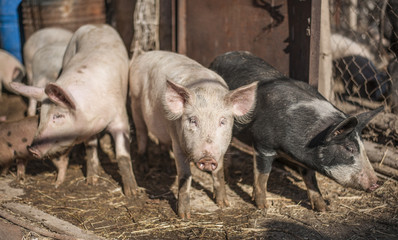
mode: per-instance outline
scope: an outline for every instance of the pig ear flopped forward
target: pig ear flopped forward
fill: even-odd
[[[248,123],[251,119],[251,114],[255,107],[257,87],[258,81],[244,86],[243,86],[232,91],[226,96],[227,103],[232,105],[233,111],[235,117],[238,122],[243,124]]]
[[[358,123],[357,129],[358,129],[360,133],[363,129],[369,122],[372,119],[380,112],[383,110],[384,110],[384,106],[382,106],[378,108],[368,112],[362,113],[359,114],[355,116],[358,120],[359,124]]]
[[[75,110],[76,110],[76,107],[74,101],[73,101],[71,96],[64,91],[63,89],[58,86],[54,84],[51,83],[47,85],[45,89],[45,92],[50,99],[51,101],[60,106],[61,106]]]
[[[11,82],[9,85],[11,89],[12,89],[17,93],[21,95],[26,97],[33,98],[38,101],[40,101],[40,102],[46,98],[45,91],[44,93],[44,88],[37,87],[25,85],[25,84],[17,82]]]
[[[166,110],[167,116],[166,114],[167,119],[172,120],[178,119],[183,113],[184,105],[191,99],[192,95],[190,91],[184,87],[178,84],[177,84],[170,80],[167,80],[166,87],[165,95],[163,99],[163,104],[167,111]]]
[[[353,131],[354,131],[358,124],[358,121],[356,117],[350,117],[346,119],[345,119],[330,131],[325,140],[327,142],[331,141],[332,140],[336,140],[345,138],[348,135]]]

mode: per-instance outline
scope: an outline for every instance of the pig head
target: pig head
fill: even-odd
[[[167,119],[171,121],[176,133],[174,141],[179,143],[182,152],[186,153],[188,160],[193,161],[200,170],[211,171],[217,170],[218,164],[223,161],[223,157],[231,140],[234,116],[241,122],[245,122],[245,118],[249,115],[251,109],[254,104],[255,95],[253,91],[255,84],[228,94],[223,85],[211,80],[204,80],[215,86],[207,88],[199,85],[189,89],[168,80],[163,103],[165,110]],[[227,94],[220,94],[221,91]]]
[[[40,122],[34,138],[31,145],[29,147],[29,151],[37,158],[41,158],[44,156],[50,156],[60,154],[65,152],[73,146],[94,133],[86,130],[88,129],[78,123],[84,119],[79,119],[79,114],[76,114],[76,105],[71,95],[60,87],[53,83],[48,84],[45,88],[28,86],[18,83],[12,83],[12,88],[24,95],[28,95],[35,98],[37,101],[42,102],[42,105],[40,113]]]
[[[381,107],[375,110],[348,117],[340,122],[332,124],[327,128],[319,133],[310,141],[306,147],[315,151],[317,157],[315,162],[306,164],[333,179],[340,184],[344,186],[354,188],[359,190],[372,191],[378,188],[377,177],[368,159],[361,136],[362,130],[371,119],[385,108]]]

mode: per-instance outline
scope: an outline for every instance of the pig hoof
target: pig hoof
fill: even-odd
[[[257,208],[262,209],[268,209],[268,207],[269,207],[267,202],[265,198],[260,198],[262,199],[257,199],[255,200]]]
[[[312,209],[320,212],[324,212],[328,210],[328,208],[326,202],[322,199],[317,199],[315,200],[311,203],[312,207]]]
[[[64,181],[57,181],[54,183],[54,187],[57,189],[63,182]]]
[[[86,181],[88,185],[97,185],[98,183],[98,178],[100,177],[96,176],[89,176],[91,177],[87,177]]]
[[[224,200],[217,200],[217,204],[220,208],[229,207],[230,205],[229,201],[226,199],[222,199]]]
[[[180,218],[184,220],[188,220],[191,219],[191,215],[190,212],[184,213],[186,212],[181,212],[178,214]]]
[[[134,198],[138,196],[139,190],[139,189],[133,187],[133,188],[126,186],[125,186],[123,190],[124,190],[124,195],[128,198]]]

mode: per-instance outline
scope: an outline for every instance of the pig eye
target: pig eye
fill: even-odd
[[[196,128],[198,125],[198,119],[195,117],[190,117],[188,120],[190,124],[190,125],[194,125]]]
[[[353,153],[356,151],[356,147],[352,145],[345,145],[344,147],[348,152]]]
[[[223,117],[224,118],[221,118],[220,122],[220,126],[222,126],[226,125],[227,121],[227,119]]]
[[[53,120],[57,119],[65,117],[63,116],[65,115],[58,113],[57,113],[53,115]]]

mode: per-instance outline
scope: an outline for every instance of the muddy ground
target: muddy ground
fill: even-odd
[[[28,163],[26,180],[22,184],[15,181],[16,167],[11,167],[9,175],[0,178],[0,182],[9,182],[11,189],[23,189],[22,195],[6,201],[28,204],[84,229],[108,239],[353,239],[398,239],[398,184],[396,180],[381,177],[383,185],[374,192],[368,193],[342,187],[333,181],[319,174],[317,175],[320,189],[328,203],[329,211],[320,213],[312,210],[306,195],[305,185],[301,178],[294,170],[279,163],[275,163],[268,184],[268,200],[270,207],[267,211],[258,210],[251,198],[253,178],[251,156],[232,148],[228,155],[230,159],[226,173],[228,187],[227,192],[231,206],[223,209],[217,207],[212,196],[212,182],[210,174],[198,171],[192,164],[193,180],[191,196],[192,219],[188,221],[180,220],[176,214],[176,172],[174,164],[157,144],[151,143],[149,152],[150,170],[145,173],[139,170],[139,163],[133,162],[136,179],[142,191],[137,199],[128,199],[122,194],[120,177],[116,163],[105,154],[100,152],[101,163],[103,169],[97,186],[86,185],[85,177],[84,149],[78,145],[72,153],[65,182],[57,189],[53,185],[56,175],[56,169],[49,160],[35,160]],[[49,239],[28,230],[23,230],[25,239]],[[12,98],[4,98],[0,105],[0,113],[7,107],[5,100]],[[16,112],[20,108],[12,107],[12,112]],[[136,148],[133,140],[133,152]],[[0,218],[3,223],[7,220]]]

